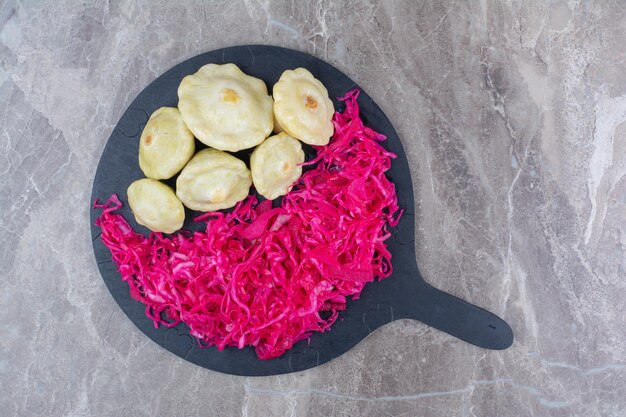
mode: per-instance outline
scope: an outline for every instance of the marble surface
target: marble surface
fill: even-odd
[[[0,416],[535,416],[625,416],[626,412],[626,8],[620,1],[566,1],[274,2],[264,1],[198,2],[3,0],[0,13]],[[93,258],[89,233],[89,196],[96,165],[111,130],[128,104],[151,80],[182,60],[208,50],[244,43],[276,44],[304,51],[331,62],[362,85],[390,117],[402,138],[410,160],[416,196],[417,258],[424,275],[432,284],[503,316],[512,326],[517,337],[513,347],[503,352],[484,351],[413,321],[398,321],[382,328],[339,359],[310,371],[277,377],[245,378],[218,374],[189,364],[152,343],[128,321],[106,290]]]

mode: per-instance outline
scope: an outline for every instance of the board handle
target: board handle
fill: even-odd
[[[403,317],[417,320],[474,345],[487,349],[502,350],[511,346],[514,339],[513,332],[509,324],[496,315],[488,311],[431,286],[422,279],[418,271],[418,279],[412,279],[414,290],[405,312],[399,312]]]

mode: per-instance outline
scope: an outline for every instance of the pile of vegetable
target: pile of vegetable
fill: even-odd
[[[103,204],[94,203],[95,207],[104,209],[96,224],[102,228],[102,240],[109,249],[123,280],[128,283],[132,297],[146,305],[146,313],[156,325],[174,326],[183,321],[203,346],[215,345],[220,350],[228,346],[253,346],[260,360],[279,357],[297,342],[310,337],[312,333],[328,330],[338,317],[338,312],[345,309],[347,298],[357,299],[366,283],[389,276],[392,271],[391,256],[384,243],[390,236],[389,227],[397,224],[400,216],[394,184],[384,175],[395,155],[381,147],[384,136],[365,126],[360,118],[357,102],[359,90],[353,90],[344,95],[345,111],[333,114],[334,133],[329,145],[318,148],[313,168],[303,174],[279,207],[273,208],[270,199],[259,203],[254,195],[238,203],[230,213],[218,212],[206,213],[194,220],[206,222],[205,232],[180,232],[169,237],[153,232],[147,237],[134,231],[124,218],[114,212],[123,205],[115,195]]]

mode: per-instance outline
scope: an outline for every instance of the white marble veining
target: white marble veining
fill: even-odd
[[[0,413],[4,416],[284,416],[626,416],[626,6],[618,1],[392,1],[302,2],[262,1],[200,2],[3,0],[0,5]],[[416,250],[422,273],[434,285],[502,315],[511,324],[517,337],[513,348],[500,352],[481,350],[413,321],[398,321],[380,329],[339,359],[310,371],[271,378],[244,378],[218,374],[189,364],[152,343],[127,320],[105,288],[92,255],[89,231],[89,199],[94,170],[109,134],[128,104],[150,81],[184,59],[220,47],[248,43],[281,45],[311,53],[337,66],[365,88],[389,116],[401,136],[411,164],[416,198]]]

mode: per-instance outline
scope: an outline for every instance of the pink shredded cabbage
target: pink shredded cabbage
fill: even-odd
[[[156,325],[174,326],[183,321],[202,346],[215,345],[221,350],[228,346],[253,346],[260,360],[279,357],[297,342],[310,337],[312,333],[328,330],[338,317],[338,312],[345,309],[347,297],[358,298],[365,284],[388,276],[392,273],[391,256],[384,242],[391,236],[388,227],[397,225],[401,214],[394,186],[384,175],[395,155],[378,144],[386,137],[363,125],[357,103],[358,90],[351,90],[342,99],[346,107],[343,113],[336,112],[333,119],[335,132],[329,145],[317,148],[316,166],[302,176],[279,208],[272,208],[271,201],[258,202],[253,195],[238,204],[231,213],[207,213],[194,220],[207,222],[205,232],[181,232],[170,237],[154,232],[147,237],[134,231],[122,215],[113,213],[123,205],[115,194],[104,204],[94,203],[94,207],[104,209],[96,224],[102,228],[101,240],[110,250],[122,278],[129,286],[132,297],[146,305],[146,314]]]

